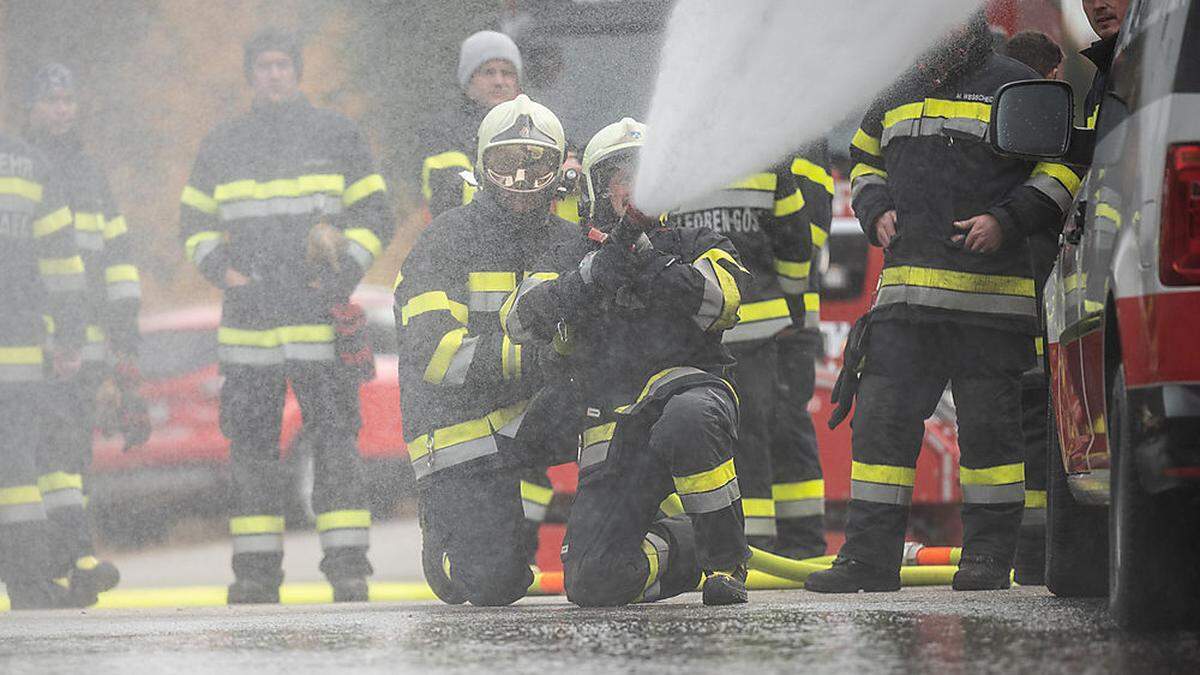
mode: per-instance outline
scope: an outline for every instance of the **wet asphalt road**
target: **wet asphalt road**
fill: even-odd
[[[961,595],[942,588],[913,588],[898,593],[832,597],[797,591],[756,592],[748,606],[704,609],[696,593],[660,604],[610,610],[581,610],[558,598],[528,599],[511,608],[486,609],[425,604],[159,610],[22,613],[0,616],[0,673],[223,672],[244,673],[346,671],[411,672],[519,672],[527,674],[632,671],[710,672],[905,673],[1200,672],[1200,633],[1129,634],[1117,630],[1106,617],[1102,601],[1061,600],[1035,588]]]

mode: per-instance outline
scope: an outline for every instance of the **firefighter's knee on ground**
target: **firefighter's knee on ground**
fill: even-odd
[[[607,607],[624,605],[635,601],[646,580],[645,559],[630,558],[617,560],[610,556],[590,555],[564,562],[564,586],[568,601],[582,607]]]

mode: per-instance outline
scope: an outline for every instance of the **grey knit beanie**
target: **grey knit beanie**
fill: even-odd
[[[517,71],[518,81],[522,76],[522,61],[519,49],[513,40],[505,34],[494,31],[480,31],[467,38],[461,45],[457,75],[461,86],[465,91],[472,76],[481,65],[492,59],[502,59],[511,62]]]

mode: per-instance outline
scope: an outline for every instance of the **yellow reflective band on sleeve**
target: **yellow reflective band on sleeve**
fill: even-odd
[[[960,467],[960,483],[964,485],[1002,485],[1021,482],[1025,479],[1024,462],[979,469],[971,469],[964,467]]]
[[[185,243],[185,252],[186,256],[189,261],[194,261],[196,248],[204,242],[219,239],[223,236],[220,232],[212,231],[203,231],[190,236]]]
[[[748,323],[773,319],[789,317],[790,313],[787,302],[783,297],[770,300],[748,303],[739,306],[738,314],[740,321]]]
[[[762,172],[743,179],[727,187],[727,189],[738,189],[768,191],[775,192],[778,178],[774,173]]]
[[[1034,345],[1037,356],[1044,356],[1044,338],[1040,336],[1034,337]]]
[[[1119,230],[1122,225],[1122,215],[1108,203],[1101,202],[1097,204],[1095,214],[1097,218],[1106,218],[1113,222]]]
[[[378,257],[382,252],[382,245],[379,239],[374,232],[369,229],[363,228],[347,228],[343,233],[346,238],[356,243],[369,252],[374,257]]]
[[[757,498],[743,497],[742,502],[743,513],[745,517],[772,518],[776,516],[776,510],[774,500],[766,498]]]
[[[42,501],[41,492],[36,485],[23,485],[14,487],[0,488],[0,506],[15,506],[19,505],[40,503]]]
[[[718,285],[723,296],[724,304],[718,317],[711,328],[721,330],[729,328],[734,325],[741,299],[740,290],[732,274],[720,262],[726,260],[744,272],[748,273],[745,269],[730,253],[718,248],[712,248],[701,254],[696,261],[707,260],[711,263],[717,277]]]
[[[136,281],[140,281],[140,277],[139,272],[136,266],[131,264],[122,264],[107,267],[105,271],[105,279],[107,283],[114,283]]]
[[[684,508],[679,495],[675,493],[671,493],[660,503],[659,508],[663,513],[669,517],[680,515],[684,513]]]
[[[475,292],[507,292],[516,289],[516,275],[512,272],[469,272],[468,277],[468,290]]]
[[[647,540],[643,539],[641,546],[648,563],[648,571],[647,578],[642,591],[643,595],[652,586],[657,582],[659,574],[659,564],[658,552],[654,544]]]
[[[76,275],[84,273],[84,265],[82,259],[79,255],[65,258],[39,259],[38,264],[40,273],[45,276],[55,276]]]
[[[458,168],[469,171],[473,170],[473,166],[467,155],[459,151],[449,151],[424,158],[422,169],[422,193],[427,201],[432,198],[432,188],[430,184],[430,175],[433,171],[454,168]],[[469,197],[464,192],[463,203],[469,202]]]
[[[874,483],[912,487],[915,482],[915,468],[887,465],[875,465],[853,461],[851,479]]]
[[[1047,492],[1044,490],[1034,490],[1026,489],[1025,494],[1025,508],[1030,509],[1039,508],[1043,509],[1047,507]]]
[[[1095,129],[1098,120],[1099,110],[1100,107],[1098,103],[1093,110],[1089,115],[1086,121],[1086,128],[1091,129]]]
[[[915,119],[919,119],[922,115],[924,106],[924,102],[917,102],[900,106],[886,112],[883,119],[882,126],[886,129],[902,121]]]
[[[99,232],[103,232],[103,218],[101,214],[75,211],[74,218],[76,231]]]
[[[218,211],[218,203],[214,198],[203,192],[189,185],[184,188],[181,197],[181,203],[209,215],[215,215]]]
[[[506,380],[519,379],[521,376],[521,354],[522,346],[518,344],[514,344],[508,336],[509,335],[502,336],[501,355],[502,377]]]
[[[461,324],[465,326],[468,320],[468,307],[464,304],[450,300],[444,291],[430,291],[412,298],[402,307],[401,316],[403,326],[407,326],[411,319],[425,313],[435,311],[448,311]]]
[[[811,267],[811,261],[799,262],[789,261],[776,258],[774,261],[774,269],[778,275],[793,279],[802,279],[806,278],[810,275]]]
[[[359,528],[369,528],[371,524],[371,513],[367,510],[342,510],[317,514],[316,527],[318,533],[334,529]]]
[[[1077,174],[1063,164],[1044,162],[1037,164],[1032,172],[1031,176],[1044,175],[1052,177],[1064,186],[1072,195],[1076,194],[1081,184],[1081,180]]]
[[[733,459],[730,459],[713,469],[682,477],[673,477],[677,495],[686,495],[706,492],[720,488],[736,478],[736,473]]]
[[[559,279],[559,274],[556,272],[526,272],[523,278],[531,278],[544,280],[547,281]]]
[[[87,325],[85,331],[86,341],[94,343],[97,342],[103,342],[106,338],[104,331],[99,325]]]
[[[44,353],[42,347],[38,346],[26,346],[22,347],[0,347],[0,365],[41,365],[44,361]]]
[[[777,217],[782,217],[790,215],[799,211],[805,206],[805,201],[801,192],[797,189],[793,194],[781,200],[776,200],[774,207],[774,215]]]
[[[791,167],[791,172],[796,176],[807,179],[823,187],[832,196],[835,191],[835,186],[834,179],[826,169],[802,157],[798,157],[793,160]]]
[[[858,163],[852,170],[850,178],[851,182],[865,176],[874,175],[881,177],[885,180],[888,178],[888,174],[885,170],[874,167],[864,163]]]
[[[813,246],[817,248],[823,248],[828,240],[829,233],[816,224],[810,224],[811,235]]]
[[[218,330],[218,344],[225,345],[271,348],[280,346],[280,337],[276,329],[258,330],[250,330],[221,326]]]
[[[615,433],[616,422],[611,422],[604,424],[588,428],[584,431],[582,442],[585,447],[606,441],[611,441]]]
[[[218,185],[214,189],[213,198],[216,203],[237,200],[265,200],[280,197],[298,197],[318,193],[343,194],[345,179],[342,174],[311,174],[298,176],[294,178],[278,179],[260,183],[254,179],[241,180]]]
[[[62,207],[50,213],[35,221],[33,225],[33,233],[35,238],[41,238],[58,231],[74,222],[70,209],[66,207]]]
[[[256,515],[254,516],[239,516],[231,518],[229,522],[230,534],[234,536],[245,535],[282,533],[284,529],[284,517],[269,515]]]
[[[382,192],[386,192],[386,185],[382,176],[378,174],[372,174],[357,181],[347,188],[342,195],[343,206],[349,207],[374,193]]]
[[[103,238],[106,240],[111,240],[126,233],[128,229],[126,221],[123,216],[118,216],[110,220],[106,220],[103,227]]]
[[[821,303],[819,293],[815,292],[808,292],[803,295],[804,304],[806,312],[819,312]]]
[[[549,505],[553,497],[553,489],[522,480],[520,483],[520,494],[522,499],[528,501],[536,503],[544,506]]]
[[[423,376],[424,380],[432,384],[442,384],[453,359],[467,334],[466,328],[459,328],[446,333],[440,340],[428,364]]]
[[[948,118],[961,118],[974,119],[986,123],[990,123],[991,115],[991,104],[969,101],[954,101],[939,99],[925,99],[923,110],[923,117]]]
[[[961,292],[983,293],[1034,298],[1035,292],[1034,280],[1027,278],[998,275],[986,275],[955,271],[907,266],[884,268],[881,277],[881,287],[903,285],[944,289]]]
[[[43,186],[35,182],[26,179],[15,177],[0,177],[0,194],[20,196],[35,202],[41,202],[43,198]]]
[[[77,489],[82,490],[83,485],[81,474],[72,474],[60,471],[42,475],[37,480],[37,485],[39,490],[44,493],[67,489]]]
[[[852,146],[868,154],[878,157],[882,157],[881,139],[868,135],[861,127],[856,132],[852,140]]]
[[[806,481],[787,483],[772,484],[772,498],[777,501],[795,501],[799,500],[824,498],[825,492],[824,479],[815,479]]]
[[[393,293],[395,292],[403,281],[403,277],[402,270],[398,270],[392,287]]]

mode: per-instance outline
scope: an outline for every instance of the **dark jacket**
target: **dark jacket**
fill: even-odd
[[[42,380],[44,367],[45,315],[50,318],[56,330],[55,344],[70,348],[79,347],[83,342],[84,266],[75,242],[72,213],[66,203],[62,188],[49,163],[31,145],[0,133],[0,317],[0,382],[25,382]]]
[[[1108,38],[1094,42],[1086,49],[1082,50],[1081,54],[1091,61],[1097,67],[1092,82],[1084,103],[1084,110],[1087,117],[1087,128],[1095,128],[1101,102],[1105,92],[1119,33]]]
[[[489,110],[463,95],[460,99],[435,118],[433,122],[420,133],[421,145],[416,177],[431,217],[436,217],[449,209],[469,203],[476,192],[476,187],[464,179],[463,172],[473,173],[477,149],[477,130]]]
[[[139,339],[138,318],[141,297],[140,272],[133,258],[133,244],[125,219],[114,201],[105,172],[85,150],[77,135],[72,133],[56,137],[32,135],[30,141],[44,153],[61,177],[66,199],[75,217],[75,236],[86,270],[88,301],[86,311],[88,345],[84,352],[84,360],[102,361],[105,356],[105,336],[112,349],[121,354],[136,354]]]
[[[915,77],[902,80],[871,106],[851,146],[853,207],[869,240],[878,246],[873,224],[885,211],[896,209],[898,238],[888,250],[876,303],[877,318],[958,321],[1031,333],[1037,328],[1037,309],[1026,236],[1033,232],[1056,228],[1070,207],[1079,177],[1064,165],[1002,158],[993,153],[986,141],[994,92],[1004,83],[1037,77],[1030,68],[988,50],[969,59],[964,67],[934,81]],[[959,232],[952,223],[987,213],[995,217],[1004,229],[1004,243],[998,251],[985,255],[973,253],[951,242]]]

